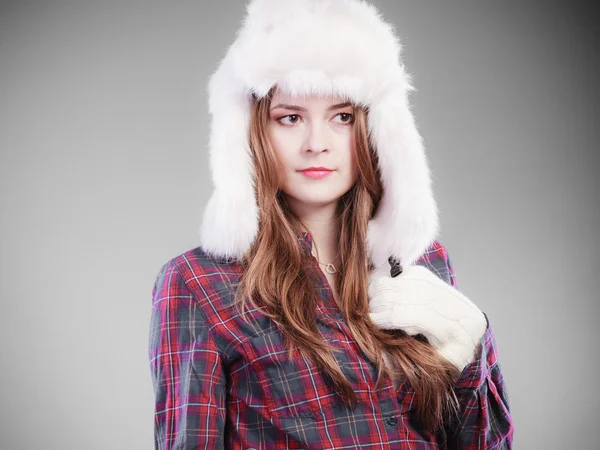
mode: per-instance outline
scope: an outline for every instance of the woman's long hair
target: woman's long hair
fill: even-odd
[[[254,100],[249,131],[249,136],[255,170],[255,192],[260,212],[258,237],[241,261],[244,268],[236,293],[236,303],[244,313],[246,300],[254,307],[264,307],[266,313],[283,332],[290,356],[296,351],[312,359],[324,374],[329,377],[344,404],[356,403],[357,398],[351,385],[342,372],[333,354],[336,350],[325,341],[317,328],[315,313],[318,295],[315,284],[314,266],[306,260],[311,257],[299,244],[298,235],[304,226],[288,207],[280,190],[279,165],[267,134],[272,90],[265,98]],[[435,352],[425,339],[410,336],[401,330],[385,331],[378,329],[369,318],[368,284],[369,272],[372,267],[367,254],[366,241],[368,221],[374,216],[383,192],[376,156],[368,139],[366,110],[357,106],[354,110],[354,127],[358,179],[354,186],[339,199],[338,214],[340,219],[339,242],[340,259],[336,290],[339,294],[341,312],[358,344],[365,354],[379,369],[375,387],[381,388],[384,375],[393,374],[406,377],[415,390],[417,397],[417,417],[428,431],[435,432],[455,416],[457,409],[457,401],[452,389],[453,381],[458,375],[457,369]],[[381,355],[385,349],[393,366],[388,370]]]

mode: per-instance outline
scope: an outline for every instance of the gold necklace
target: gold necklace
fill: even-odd
[[[327,264],[321,263],[317,258],[318,263],[323,266],[324,266],[326,271],[331,274],[337,273],[338,271],[336,267],[334,266],[333,262],[337,261],[339,258],[339,254],[338,257],[331,263]]]

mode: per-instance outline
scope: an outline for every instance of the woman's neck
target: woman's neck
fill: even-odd
[[[312,253],[321,263],[326,264],[332,263],[338,256],[338,247],[339,221],[337,217],[337,205],[334,203],[317,208],[305,206],[295,205],[294,211],[311,234],[313,243]]]
[[[335,224],[319,222],[307,223],[304,219],[304,222],[309,229],[313,239],[313,243],[312,254],[318,259],[320,263],[326,264],[333,263],[338,256],[338,228]]]

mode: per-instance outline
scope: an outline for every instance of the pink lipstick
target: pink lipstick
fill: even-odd
[[[325,177],[333,172],[333,170],[323,167],[311,167],[301,170],[299,170],[299,172],[308,177],[315,179],[320,179]]]

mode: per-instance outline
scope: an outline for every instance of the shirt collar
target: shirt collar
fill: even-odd
[[[311,233],[307,231],[301,231],[297,233],[297,238],[300,243],[307,253],[310,253],[312,250],[313,239]]]

